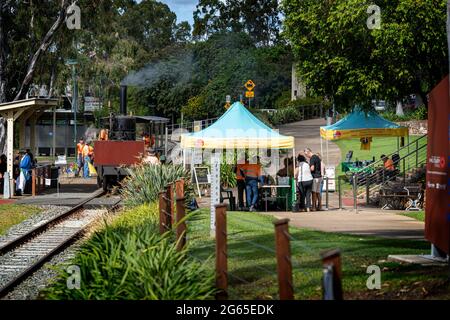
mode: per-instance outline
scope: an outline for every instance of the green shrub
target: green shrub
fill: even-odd
[[[236,187],[237,183],[236,174],[234,170],[233,169],[233,165],[228,164],[224,162],[221,163],[220,176],[220,181],[223,186],[227,186],[228,188],[232,188]]]
[[[192,184],[189,182],[190,176],[189,172],[180,165],[147,165],[134,166],[134,168],[130,169],[130,174],[126,180],[122,183],[121,194],[123,196],[125,205],[130,206],[137,206],[143,204],[148,204],[156,200],[158,197],[159,192],[163,191],[166,185],[174,182],[178,179],[185,178],[185,185],[186,197],[187,199],[192,192]]]
[[[214,285],[214,275],[212,271],[207,271],[205,266],[190,259],[185,251],[178,252],[169,232],[162,236],[157,233],[158,220],[156,204],[148,206],[140,206],[124,213],[110,224],[106,224],[103,230],[95,232],[91,238],[85,243],[70,264],[79,266],[81,275],[80,289],[68,289],[67,284],[68,274],[64,265],[59,267],[59,276],[53,284],[42,292],[43,296],[47,299],[106,300],[161,300],[204,299],[212,298],[215,292]]]

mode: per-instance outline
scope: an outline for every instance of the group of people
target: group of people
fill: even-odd
[[[310,148],[305,148],[302,154],[297,155],[297,164],[294,175],[297,183],[297,205],[299,210],[308,212],[311,211],[320,211],[322,208],[322,197],[321,195],[323,187],[323,178],[325,175],[325,165],[323,162],[319,153],[313,153]]]
[[[80,138],[79,142],[77,145],[77,163],[78,167],[77,171],[75,175],[79,176],[81,171],[83,171],[83,177],[88,179],[90,175],[89,170],[89,164],[93,164],[94,158],[94,149],[92,145],[92,144],[85,143],[85,142],[84,138]]]

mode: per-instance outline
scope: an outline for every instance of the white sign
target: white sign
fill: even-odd
[[[335,191],[336,189],[335,172],[335,168],[334,166],[330,166],[325,168],[325,176],[329,178],[328,183],[328,190],[331,191]],[[323,190],[326,191],[326,180],[324,180],[324,183]]]
[[[47,179],[46,177],[45,181],[45,185],[48,186],[52,185],[51,184],[51,179]]]
[[[84,98],[84,111],[86,111],[93,112],[93,111],[101,109],[102,106],[99,98],[96,97],[86,96]]]
[[[211,205],[210,209],[211,211],[211,215],[210,228],[211,236],[215,236],[215,224],[216,220],[215,213],[215,205],[220,204],[220,156],[212,156],[211,159],[211,172],[210,176],[211,182]]]
[[[197,148],[193,150],[192,157],[193,158],[192,161],[193,165],[201,165],[203,162],[203,154],[202,149],[199,149]]]

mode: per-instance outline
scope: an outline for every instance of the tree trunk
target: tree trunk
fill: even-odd
[[[4,6],[6,6],[6,4],[2,4],[1,6],[0,4],[0,103],[6,102],[6,88],[7,84],[6,73],[6,43],[4,27]]]
[[[28,90],[31,82],[38,62],[43,53],[45,53],[52,42],[55,35],[58,30],[64,22],[66,17],[68,4],[68,0],[61,0],[61,4],[60,9],[57,20],[56,20],[43,39],[39,47],[33,56],[29,63],[26,75],[22,83],[21,87],[14,100],[15,101],[21,99]]]

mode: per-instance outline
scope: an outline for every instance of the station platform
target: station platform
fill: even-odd
[[[89,197],[98,190],[96,178],[87,178],[87,179],[75,177],[65,177],[60,179],[59,193],[56,188],[47,189],[38,195],[33,196],[26,195],[14,198],[16,204],[39,205],[70,206],[74,206],[80,203],[84,199]],[[116,203],[121,198],[116,195],[109,195],[101,198],[94,199],[86,205],[90,207],[107,207]]]

